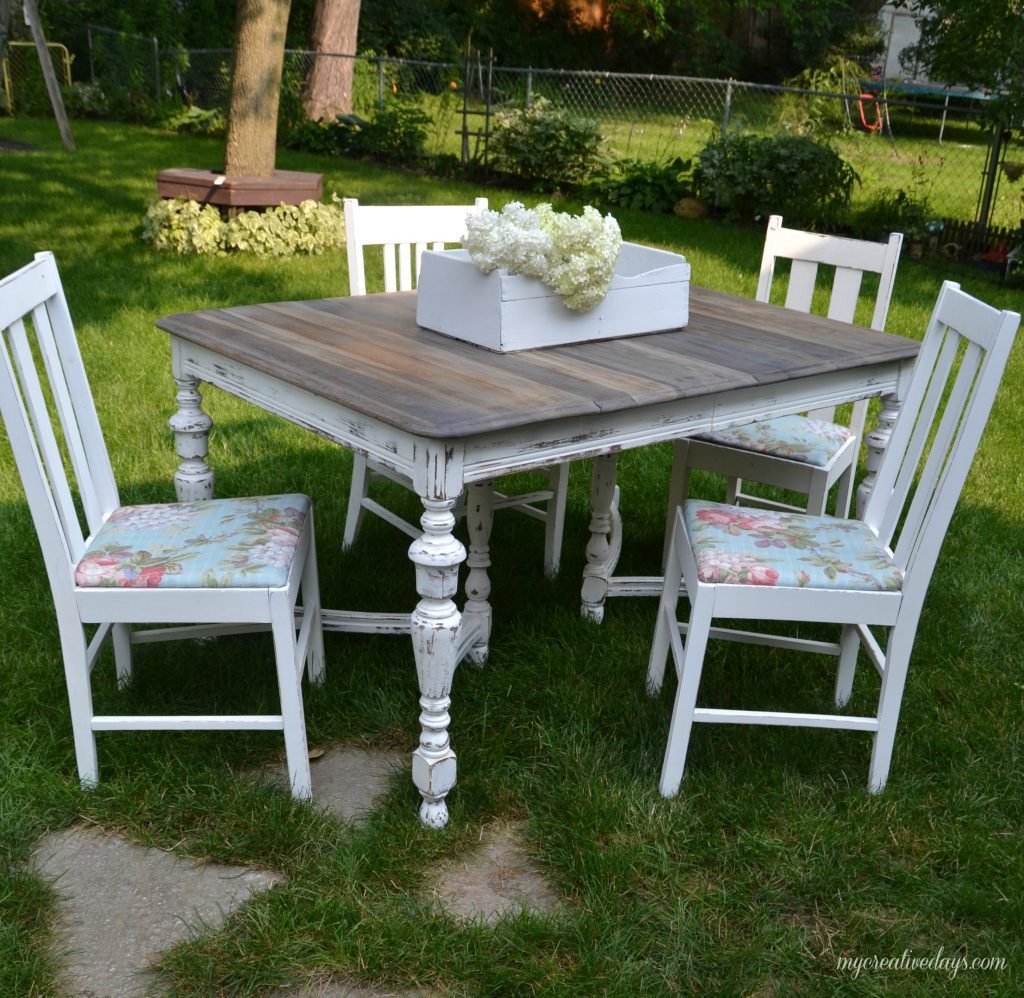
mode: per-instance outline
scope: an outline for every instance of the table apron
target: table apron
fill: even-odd
[[[192,377],[222,390],[395,471],[414,479],[414,466],[426,443],[422,439],[277,378],[200,346],[172,337],[172,369],[175,377]]]
[[[895,361],[847,371],[829,372],[789,381],[759,385],[617,411],[552,420],[450,440],[415,435],[197,345],[172,337],[172,361],[175,378],[197,378],[410,478],[418,494],[432,498],[457,497],[466,484],[582,458],[600,456],[761,419],[834,405],[884,393],[902,397],[902,387],[913,361]]]
[[[862,398],[888,394],[900,396],[913,361],[900,361],[847,371],[830,372],[790,381],[731,390],[722,394],[676,400],[633,409],[537,423],[525,427],[479,434],[464,441],[464,478],[467,483],[586,457],[599,456],[772,417],[855,401]]]

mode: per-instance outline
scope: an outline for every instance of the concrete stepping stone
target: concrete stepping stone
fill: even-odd
[[[492,926],[506,913],[519,910],[530,910],[547,913],[556,911],[560,903],[558,896],[529,857],[522,842],[521,825],[513,823],[499,823],[485,830],[480,846],[469,857],[444,865],[432,880],[430,888],[440,905],[461,921],[479,919]]]
[[[410,754],[345,746],[329,748],[320,758],[311,761],[311,777],[314,800],[342,821],[357,822],[364,819],[379,798],[388,792],[393,773],[409,767]],[[283,766],[274,769],[272,775],[273,781],[287,787],[287,772]]]
[[[146,970],[154,957],[193,934],[220,928],[228,914],[257,892],[270,888],[282,878],[277,874],[234,866],[198,863],[155,848],[146,848],[92,829],[74,827],[43,837],[33,850],[32,865],[37,872],[51,880],[60,896],[55,943],[64,956],[64,982],[70,994],[95,998],[141,994],[153,989],[157,978]]]

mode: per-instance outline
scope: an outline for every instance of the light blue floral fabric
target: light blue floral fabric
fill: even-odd
[[[128,506],[117,508],[92,539],[75,570],[75,584],[82,587],[127,587],[150,588],[279,587],[285,584],[311,500],[304,495],[290,494],[265,497],[213,500],[190,503]]]
[[[727,429],[697,435],[697,439],[722,445],[788,459],[823,468],[853,435],[848,428],[838,424],[798,415],[790,415],[746,424]]]
[[[700,580],[711,583],[870,591],[898,591],[902,588],[903,574],[871,531],[862,521],[823,516],[749,509],[691,499],[684,504],[684,518],[694,551]]]

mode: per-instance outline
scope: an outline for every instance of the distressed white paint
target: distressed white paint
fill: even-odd
[[[672,655],[678,682],[660,782],[661,794],[672,797],[679,791],[693,722],[799,725],[868,731],[874,738],[867,786],[873,793],[883,790],[887,780],[907,670],[924,599],[943,539],[981,437],[1020,322],[1019,314],[997,311],[961,292],[958,286],[947,281],[940,292],[902,408],[877,471],[877,482],[860,516],[905,575],[901,592],[857,592],[838,589],[784,588],[701,582],[682,510],[677,508],[647,675],[647,690],[653,694],[661,688],[667,656]],[[845,706],[851,695],[859,649],[862,645],[883,682],[875,716],[719,709],[695,706],[707,641],[710,636],[828,654],[838,658],[834,697],[837,708]],[[711,628],[713,617],[816,622],[840,625],[840,641],[834,644]],[[692,605],[688,625],[677,624],[676,609],[681,587]],[[871,625],[888,631],[884,648],[869,630]]]
[[[172,336],[173,373],[176,379],[205,381],[323,436],[405,477],[424,503],[433,538],[409,549],[417,570],[417,589],[421,598],[412,619],[403,615],[324,611],[325,629],[387,634],[412,633],[421,692],[421,743],[413,758],[414,781],[424,799],[422,818],[431,825],[443,825],[447,814],[444,798],[455,780],[455,757],[448,735],[451,676],[462,657],[480,658],[489,637],[490,612],[488,570],[482,550],[473,570],[472,594],[463,619],[450,596],[435,595],[438,586],[451,586],[465,553],[446,525],[464,488],[512,473],[567,463],[582,457],[606,458],[597,497],[582,600],[585,614],[600,620],[605,595],[614,593],[613,574],[621,543],[614,480],[615,455],[622,450],[673,439],[681,435],[883,393],[900,396],[913,361],[898,361],[827,373],[767,386],[751,386],[700,398],[688,398],[613,412],[598,411],[559,420],[543,420],[511,430],[489,431],[456,440],[427,438],[360,413],[339,402],[326,400],[288,382]],[[439,506],[447,511],[438,522]]]
[[[121,588],[80,588],[74,584],[74,571],[88,541],[119,506],[117,489],[54,259],[51,253],[39,253],[32,263],[0,282],[0,407],[43,553],[57,615],[79,775],[82,786],[94,787],[100,778],[95,736],[97,730],[283,730],[292,794],[306,799],[311,793],[301,689],[304,668],[313,682],[323,682],[323,649],[311,510],[306,518],[285,585],[279,588],[147,589]],[[112,638],[119,683],[131,681],[131,644],[197,635],[196,626],[132,633],[132,624],[186,622],[201,626],[204,633],[268,628],[272,631],[282,712],[272,715],[95,715],[89,676],[106,637]],[[178,412],[173,418],[183,469],[175,483],[191,501],[212,495],[213,480],[205,461],[209,419],[200,410],[195,376],[179,379]],[[69,474],[62,460],[60,442],[64,445],[86,516],[84,532],[72,503]],[[47,406],[44,381],[53,401],[53,414]],[[32,336],[44,372],[36,368]],[[301,590],[303,611],[295,614]],[[86,627],[97,625],[90,638]]]
[[[879,274],[879,283],[872,314],[871,329],[884,330],[903,238],[902,233],[892,233],[886,242],[870,242],[783,228],[781,216],[772,215],[768,223],[756,299],[768,303],[778,260],[792,261],[784,307],[809,314],[820,265],[835,267],[827,314],[829,318],[849,323],[854,321],[864,272]],[[848,516],[867,407],[866,399],[854,404],[849,425],[854,437],[836,451],[826,465],[817,468],[802,462],[696,439],[676,449],[675,459],[691,466],[727,476],[727,502],[785,509],[803,509],[816,514],[824,513],[830,491],[836,487],[836,513]],[[772,501],[743,491],[744,478],[807,495],[805,506],[797,507]],[[834,421],[835,406],[813,406],[808,418]],[[669,511],[683,499],[684,492],[669,495]],[[685,488],[687,476],[674,475],[674,485]]]

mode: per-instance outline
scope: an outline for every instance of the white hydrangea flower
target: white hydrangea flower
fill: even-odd
[[[476,266],[485,274],[501,267],[509,273],[538,278],[559,295],[570,309],[585,311],[600,303],[608,292],[622,242],[619,226],[611,215],[603,217],[593,206],[586,206],[581,217],[555,212],[549,204],[541,204],[535,209],[528,209],[518,202],[511,202],[499,212],[490,211],[470,216],[467,220],[467,235],[462,243]]]

